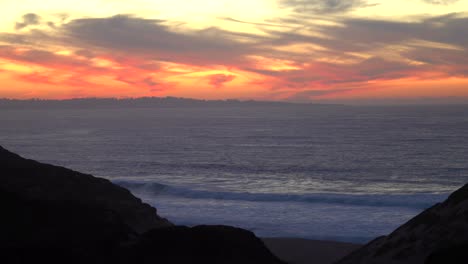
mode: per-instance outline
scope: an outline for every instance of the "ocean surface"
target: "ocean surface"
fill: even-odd
[[[426,208],[446,198],[448,194],[468,182],[468,106],[275,106],[235,107],[227,106],[206,108],[51,109],[0,110],[0,145],[26,157],[107,178],[129,189],[135,194],[158,209],[159,214],[178,224],[190,225],[207,224],[226,224],[248,229],[263,237],[295,237],[344,241],[363,242],[388,233]]]

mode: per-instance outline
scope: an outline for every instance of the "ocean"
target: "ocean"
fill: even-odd
[[[263,237],[294,237],[364,243],[378,236],[387,234],[426,208],[445,199],[450,193],[468,182],[468,106],[291,106],[272,105],[268,106],[242,106],[81,109],[0,109],[0,145],[25,157],[66,167],[108,179],[131,190],[134,194],[158,209],[158,213],[175,223],[184,225],[217,224],[231,225],[248,229]]]

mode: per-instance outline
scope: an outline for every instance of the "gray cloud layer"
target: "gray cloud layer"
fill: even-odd
[[[343,86],[366,80],[400,78],[407,76],[417,76],[421,72],[436,72],[450,76],[468,76],[468,18],[455,14],[424,19],[418,22],[401,22],[365,19],[342,19],[336,22],[341,25],[316,25],[306,20],[296,21],[292,18],[288,18],[287,28],[273,28],[268,25],[257,25],[268,35],[262,36],[225,31],[214,27],[196,31],[173,30],[162,21],[121,15],[107,18],[93,18],[73,20],[48,32],[37,30],[26,30],[15,33],[0,33],[0,41],[10,46],[24,45],[34,50],[17,56],[9,49],[3,49],[0,57],[37,63],[65,63],[71,67],[86,67],[83,62],[61,61],[61,57],[50,53],[40,52],[42,45],[60,45],[69,47],[75,50],[75,54],[90,60],[99,53],[111,53],[117,59],[128,55],[143,57],[146,63],[134,66],[143,69],[158,69],[157,61],[168,61],[198,66],[211,65],[223,65],[227,67],[235,67],[278,79],[277,87],[300,88],[319,83],[326,85]],[[275,71],[259,68],[248,59],[249,55],[259,55],[269,58],[284,59],[310,65],[297,70]],[[295,44],[312,44],[323,48],[297,54],[294,50],[276,50],[272,48]],[[214,75],[211,79],[211,84],[218,87],[231,80],[234,76]],[[157,81],[151,79],[145,79],[146,85],[157,86]],[[353,63],[333,63],[332,60],[341,61],[351,60]],[[23,21],[35,24],[37,20],[27,18]],[[317,58],[324,58],[330,61],[317,61]],[[358,54],[366,54],[364,58]]]
[[[242,43],[235,39],[246,37],[251,39],[256,37],[252,35],[242,35],[221,30],[217,28],[208,28],[200,31],[183,33],[171,31],[161,20],[152,20],[119,15],[110,18],[88,19],[80,19],[72,21],[61,28],[62,35],[67,36],[70,42],[78,42],[85,46],[144,54],[156,60],[179,61],[183,61],[187,63],[200,64],[227,63],[237,60],[252,49],[252,45]]]
[[[446,5],[453,4],[459,1],[460,0],[422,0],[425,2],[430,4],[441,5]]]
[[[27,13],[29,14],[25,14],[22,18],[22,22],[18,22],[15,24],[15,28],[16,30],[20,30],[31,25],[37,25],[39,24],[41,19],[39,15],[32,13]]]
[[[349,11],[360,7],[364,7],[370,5],[364,0],[281,0],[279,3],[285,7],[293,7],[296,11],[301,12],[312,12],[321,14],[328,13],[339,13]]]

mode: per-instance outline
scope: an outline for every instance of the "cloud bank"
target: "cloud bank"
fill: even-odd
[[[418,81],[449,78],[461,80],[468,79],[468,17],[462,14],[452,14],[423,18],[410,22],[344,17],[321,17],[329,23],[316,23],[316,16],[302,16],[300,20],[294,17],[253,25],[263,34],[245,33],[213,27],[195,30],[173,25],[170,21],[144,18],[128,15],[119,15],[103,18],[85,18],[68,20],[50,27],[38,14],[24,14],[21,22],[16,23],[16,32],[0,33],[0,59],[5,63],[23,65],[11,73],[19,79],[36,83],[61,84],[72,87],[79,86],[80,95],[88,86],[97,89],[110,89],[131,96],[168,94],[172,91],[191,96],[200,93],[208,94],[211,88],[223,88],[224,96],[229,96],[295,100],[299,98],[315,99],[371,93],[372,87],[378,90],[391,85],[409,85]],[[282,4],[303,11],[312,11],[325,14],[343,12],[368,5],[366,1],[345,1],[283,0]],[[461,93],[456,84],[450,93]],[[240,20],[228,19],[233,23],[247,23]],[[21,70],[25,64],[30,68]],[[442,1],[429,1],[436,4]]]

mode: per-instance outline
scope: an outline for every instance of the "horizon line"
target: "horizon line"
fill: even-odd
[[[117,103],[135,100],[157,100],[161,101],[166,100],[176,100],[195,103],[231,103],[246,104],[250,103],[265,104],[307,106],[307,105],[320,106],[468,106],[468,102],[445,101],[441,100],[429,101],[423,101],[429,98],[419,98],[411,100],[382,99],[345,101],[341,102],[333,101],[318,101],[314,102],[310,101],[292,101],[244,99],[229,98],[225,99],[203,99],[183,97],[169,96],[160,97],[156,96],[144,96],[142,97],[81,97],[60,99],[44,98],[30,98],[24,99],[0,97],[0,102],[21,103],[33,102],[40,103],[48,103],[46,102],[60,103],[84,101],[113,101]]]

